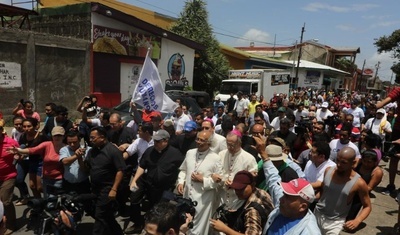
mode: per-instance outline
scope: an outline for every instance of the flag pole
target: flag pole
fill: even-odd
[[[146,55],[145,60],[146,60],[149,55],[151,48],[149,47],[148,46]],[[129,112],[130,114],[132,110],[131,109],[131,105],[129,105]],[[132,94],[131,101],[129,102],[134,102],[133,99],[134,96]],[[142,74],[142,69],[141,72]],[[139,76],[140,78],[140,75]],[[135,89],[136,91],[136,88]]]

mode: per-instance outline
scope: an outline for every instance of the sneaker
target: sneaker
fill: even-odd
[[[384,195],[390,195],[392,193],[396,190],[394,185],[388,184],[386,188],[385,187],[381,193]]]
[[[5,229],[7,230],[4,232],[4,235],[9,235],[13,234],[14,231],[9,229]]]

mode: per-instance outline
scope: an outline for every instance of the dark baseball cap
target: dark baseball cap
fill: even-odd
[[[247,185],[251,185],[254,181],[254,176],[249,172],[244,170],[242,171],[237,172],[230,187],[230,188],[239,190],[244,189]]]

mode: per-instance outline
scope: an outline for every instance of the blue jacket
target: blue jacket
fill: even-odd
[[[279,200],[284,194],[282,189],[280,185],[281,179],[276,168],[270,160],[263,163],[263,167],[270,194],[272,198],[272,201],[275,207],[275,209],[269,214],[267,222],[264,228],[263,235],[267,234],[267,231],[275,219],[280,213],[279,206],[280,201]],[[303,217],[299,223],[286,232],[287,235],[320,235],[321,233],[314,215],[309,209],[307,214]]]

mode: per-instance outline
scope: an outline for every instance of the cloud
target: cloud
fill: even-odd
[[[349,25],[342,25],[344,24],[335,26],[336,28],[344,31],[353,31],[357,29],[353,26]]]
[[[400,22],[398,21],[383,21],[381,22],[375,23],[370,26],[372,28],[376,28],[387,27],[395,25],[397,25],[395,26],[399,25]]]
[[[244,38],[242,39],[238,39],[235,43],[236,45],[240,45],[242,46],[244,45],[249,46],[250,44],[250,42],[254,42],[256,46],[266,46],[266,43],[270,43],[271,36],[266,32],[257,29],[251,28],[253,29],[249,29],[241,38]]]
[[[320,3],[316,2],[315,3],[311,3],[304,7],[302,9],[306,11],[316,12],[326,10],[324,11],[329,11],[339,13],[344,13],[358,11],[366,11],[370,9],[378,7],[378,5],[376,4],[354,4],[347,6],[336,6],[324,3]]]
[[[397,60],[393,58],[393,54],[389,52],[381,53],[379,53],[375,52],[370,58],[366,60],[366,67],[373,68],[375,71],[375,67],[380,61],[380,65],[378,71],[378,77],[382,80],[390,81],[391,76],[392,72],[390,68],[393,64],[393,62],[397,62]]]

